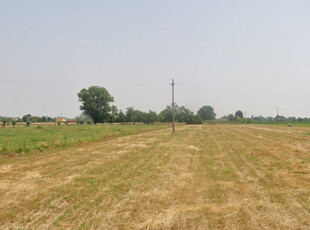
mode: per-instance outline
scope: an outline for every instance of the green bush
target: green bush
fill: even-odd
[[[15,127],[17,123],[17,121],[16,120],[12,120],[11,122],[13,127]]]
[[[196,114],[198,115],[192,115],[186,116],[184,120],[186,124],[202,124],[202,120],[203,121],[200,115]]]
[[[77,124],[83,125],[85,122],[83,119],[79,118],[77,118],[76,121]]]

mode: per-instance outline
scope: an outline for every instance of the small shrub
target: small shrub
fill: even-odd
[[[8,146],[6,142],[0,149],[0,152],[7,153],[8,151]]]
[[[23,150],[20,146],[17,150],[17,153],[19,153],[23,152]]]
[[[31,121],[27,121],[26,123],[26,127],[29,127],[31,123],[29,122]]]
[[[2,120],[2,127],[5,128],[7,121],[6,120]]]
[[[28,141],[24,140],[23,145],[23,152],[25,152],[25,153],[29,151],[29,149],[27,147],[27,142]]]
[[[77,124],[83,125],[85,122],[85,120],[81,118],[77,118],[76,121]]]
[[[252,123],[252,119],[248,118],[246,118],[246,124],[251,124]]]
[[[15,128],[15,127],[17,123],[17,121],[16,120],[12,120],[11,122],[13,127]]]
[[[45,142],[41,142],[39,145],[40,149],[41,150],[49,148],[49,144]]]
[[[84,120],[81,120],[77,121],[78,124],[83,125],[84,124]]]
[[[64,144],[66,147],[67,143],[67,135],[64,135]]]

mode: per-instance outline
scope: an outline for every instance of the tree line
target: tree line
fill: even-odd
[[[168,105],[167,104],[166,108],[159,113],[158,114],[154,111],[150,110],[147,112],[137,110],[132,107],[128,107],[126,111],[118,110],[116,106],[111,104],[115,100],[104,87],[92,86],[87,89],[82,89],[78,94],[79,101],[83,104],[80,107],[84,114],[88,116],[92,119],[94,123],[118,123],[127,122],[134,123],[139,122],[148,124],[152,124],[158,122],[172,122],[172,106]],[[176,122],[184,122],[188,124],[201,124],[205,120],[214,120],[216,115],[213,108],[210,106],[202,106],[196,114],[189,109],[183,106],[179,106],[175,103],[175,118]]]
[[[96,86],[90,86],[92,87],[82,89],[78,94],[79,101],[83,104],[79,107],[83,112],[83,114],[75,119],[77,124],[108,123],[144,123],[148,124],[172,122],[172,106],[167,105],[165,109],[158,113],[154,111],[150,110],[146,112],[138,110],[133,107],[128,107],[126,111],[118,110],[116,106],[111,104],[115,100],[104,87]],[[179,106],[175,103],[175,121],[177,122],[189,124],[201,124],[205,120],[214,120],[216,115],[213,108],[210,106],[203,106],[198,110],[196,114],[192,111],[184,106]],[[0,117],[0,121],[2,121],[2,126],[4,127],[9,124],[16,125],[16,122],[25,122],[29,127],[30,123],[43,122],[56,122],[56,119],[48,116],[32,116],[31,114],[27,114],[20,118],[14,118]]]
[[[158,113],[154,111],[150,110],[146,112],[138,110],[133,107],[128,107],[125,112],[118,110],[116,106],[111,104],[115,100],[104,87],[96,86],[90,86],[92,87],[82,89],[78,94],[79,101],[83,104],[79,107],[83,112],[82,116],[76,117],[75,121],[79,124],[106,123],[140,123],[153,124],[158,122],[163,123],[172,122],[172,106],[167,105],[165,109]],[[196,114],[192,111],[184,106],[179,106],[175,103],[175,121],[177,122],[189,124],[200,124],[205,120],[215,120],[216,114],[212,106],[206,105],[202,106],[197,112]],[[290,117],[279,116],[273,117],[253,116],[250,118],[244,118],[242,111],[238,110],[234,114],[230,114],[223,117],[220,119],[235,123],[249,123],[272,122],[310,122],[310,118]],[[9,124],[15,126],[17,122],[25,122],[28,126],[33,122],[56,122],[56,118],[45,116],[40,117],[36,116],[31,116],[31,114],[27,114],[20,118],[14,118],[0,117],[1,125],[4,127]]]
[[[253,116],[252,114],[251,118],[244,118],[242,111],[238,110],[239,111],[236,111],[234,115],[232,114],[226,115],[221,118],[222,119],[227,120],[231,122],[244,123],[258,123],[271,122],[269,123],[276,122],[310,122],[310,118],[304,117],[305,118],[290,116],[291,117],[286,117],[279,115],[278,115],[274,117],[267,116],[269,117],[257,116]]]
[[[164,123],[168,122],[172,122],[172,106],[167,105],[165,109],[158,113],[154,111],[150,110],[146,112],[138,110],[133,107],[128,107],[124,113],[122,110],[118,111],[116,107],[111,111],[105,120],[97,120],[97,123],[121,123],[125,122],[130,123],[140,123],[153,124],[157,122]],[[175,108],[175,121],[177,122],[191,124],[201,124],[203,120],[203,116],[198,113],[196,114],[189,109],[184,106],[178,106],[176,103]],[[200,111],[205,107],[205,106],[197,112],[201,112],[202,115],[204,113]]]

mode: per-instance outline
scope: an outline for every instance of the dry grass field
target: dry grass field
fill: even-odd
[[[0,163],[0,229],[65,229],[182,229],[310,229],[310,128],[294,127],[295,128],[256,125],[199,125],[199,126],[179,126],[176,133],[172,135],[170,129],[157,130],[123,137],[116,137],[105,141],[85,144],[77,147],[44,152],[6,159]]]

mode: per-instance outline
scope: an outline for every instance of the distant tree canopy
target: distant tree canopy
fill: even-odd
[[[165,109],[159,113],[159,121],[162,122],[172,122],[172,107],[168,105],[166,107],[166,109]],[[177,106],[178,105],[174,106],[177,107]]]
[[[154,124],[152,123],[158,122],[158,116],[156,112],[154,111],[149,110],[149,113],[146,114],[146,118],[145,123],[150,124]]]
[[[158,121],[158,116],[156,112],[149,110],[149,113],[138,110],[136,110],[132,107],[128,107],[126,113],[126,120],[127,122],[131,122],[135,123],[137,122],[141,122],[145,123],[150,124],[154,123]]]
[[[183,106],[179,107],[176,103],[175,108],[175,121],[178,122],[186,122],[186,118],[193,115],[193,112],[185,107]],[[172,122],[172,107],[169,105],[167,105],[165,109],[159,113],[158,118],[159,121],[162,122]]]
[[[185,123],[188,124],[202,124],[203,120],[201,116],[199,114],[193,115],[193,114],[185,117]]]
[[[87,89],[82,89],[78,94],[79,101],[83,103],[80,107],[80,108],[85,114],[92,118],[92,119],[95,124],[97,123],[101,123],[108,122],[111,118],[111,113],[112,109],[110,105],[111,102],[114,102],[114,99],[104,87],[94,86],[92,86]]]
[[[186,119],[194,115],[194,113],[190,110],[186,108],[183,106],[180,107],[176,106],[176,121],[179,122],[185,122],[189,119]]]
[[[158,114],[154,111],[150,110],[146,112],[134,109],[134,107],[127,107],[126,112],[120,111],[113,105],[109,104],[115,100],[113,98],[105,88],[97,86],[92,86],[87,89],[82,89],[78,94],[79,101],[83,103],[80,107],[83,113],[91,118],[95,124],[100,123],[108,122],[112,123],[116,122],[121,123],[126,122],[135,124],[136,122],[150,124],[157,122],[172,122],[172,107],[169,105],[163,110]],[[190,124],[201,124],[203,119],[207,120],[211,120],[215,119],[215,114],[213,108],[210,106],[203,106],[199,111],[200,114],[195,114],[189,109],[183,106],[178,106],[176,103],[175,108],[175,118],[176,122],[180,122]],[[80,119],[77,118],[78,123]],[[85,122],[85,119],[82,120]]]
[[[29,118],[30,116],[31,118],[31,114],[27,114],[23,116],[22,119],[23,122],[27,122]]]
[[[227,118],[228,121],[234,121],[235,118],[233,114],[229,114]]]
[[[198,111],[197,113],[200,115],[203,120],[214,120],[216,115],[214,112],[214,111],[213,107],[205,105],[206,106],[201,107]]]
[[[183,106],[178,106],[176,103],[175,108],[175,121],[178,122],[189,124],[201,124],[202,122],[202,118],[199,114],[195,115],[194,114],[191,110]],[[158,117],[158,121],[163,122],[172,122],[172,107],[168,105],[164,110],[159,113]]]
[[[126,116],[122,111],[121,109],[117,115],[116,120],[115,118],[115,122],[122,123],[122,122],[126,122]]]
[[[275,118],[275,121],[286,121],[286,118],[284,116],[280,116],[278,114]]]
[[[233,114],[226,115],[221,118],[222,120],[225,119],[229,121],[229,122],[240,123],[247,123],[245,124],[252,123],[265,123],[282,122],[302,122],[306,123],[310,122],[310,118],[304,117],[306,118],[301,118],[299,117],[297,118],[293,116],[287,117],[282,116],[278,115],[274,117],[269,117],[271,116],[265,117],[261,116],[253,116],[252,114],[251,118],[240,118],[241,114],[243,115],[241,111],[239,112],[241,113],[237,113],[238,111],[235,113],[235,117]]]
[[[136,116],[135,111],[133,107],[128,107],[126,113],[126,121],[129,122],[135,122],[136,120]]]
[[[51,122],[56,119],[54,119],[48,116],[43,116],[41,117],[37,116],[33,116],[30,114],[26,114],[21,118],[23,119],[19,119],[19,118],[16,120],[26,122],[28,121],[31,122]]]
[[[137,110],[132,107],[128,107],[125,114],[121,111],[115,115],[115,122],[124,122],[133,123],[135,124],[136,122],[141,123],[152,124],[156,122],[160,122],[164,123],[168,122],[172,122],[172,108],[169,104],[168,106],[158,114],[155,111],[149,110],[149,112],[145,112],[138,110]],[[183,106],[179,107],[178,105],[175,105],[175,116],[176,122],[179,122],[191,124],[199,124],[202,122],[202,118],[198,115],[194,115],[194,113],[188,109]]]
[[[242,111],[239,110],[235,112],[235,118],[240,117],[238,118],[243,118],[243,115]]]
[[[118,110],[116,106],[114,105],[112,105],[111,108],[111,113],[109,113],[109,117],[108,121],[111,123],[114,123],[115,122],[118,115]]]
[[[4,127],[5,128],[7,122],[8,122],[7,118],[1,118],[3,128]]]

